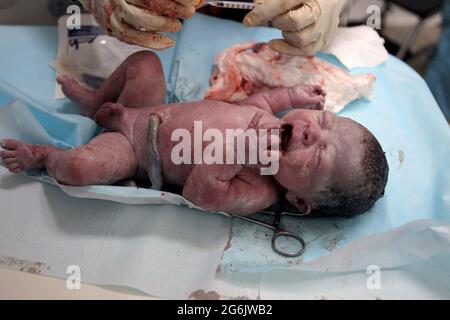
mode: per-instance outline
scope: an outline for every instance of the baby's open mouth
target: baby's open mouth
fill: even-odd
[[[292,132],[293,128],[292,125],[288,124],[284,124],[281,128],[280,137],[281,144],[280,147],[283,152],[287,151],[289,144],[290,141],[292,137]]]

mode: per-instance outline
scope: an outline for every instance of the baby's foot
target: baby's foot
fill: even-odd
[[[99,102],[96,95],[94,91],[89,90],[80,85],[76,80],[70,77],[66,76],[58,76],[57,81],[62,87],[63,92],[67,97],[78,105],[80,109],[80,113],[85,116],[92,118],[97,110],[99,106]]]
[[[6,139],[1,141],[0,140],[0,145],[4,150],[0,151],[0,157],[7,168],[12,172],[16,173],[25,170],[45,167],[45,162],[48,154],[53,151],[57,150],[56,148],[48,146],[30,144],[11,139]]]

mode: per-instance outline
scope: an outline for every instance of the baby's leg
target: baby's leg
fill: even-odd
[[[13,172],[36,168],[46,168],[49,175],[59,182],[68,185],[80,186],[97,184],[98,185],[108,185],[127,178],[133,177],[137,168],[137,163],[134,151],[127,138],[119,133],[109,132],[100,135],[94,139],[87,145],[69,150],[63,150],[50,146],[34,145],[10,139],[4,140],[0,143],[4,150],[0,152],[0,156],[8,169]]]
[[[164,104],[166,95],[166,85],[163,70],[159,59],[153,52],[147,51],[140,51],[128,57],[98,89],[94,91],[88,90],[77,83],[74,79],[64,76],[57,78],[58,83],[62,85],[63,91],[67,97],[79,105],[81,114],[89,117],[93,117],[99,108],[106,102],[117,102],[130,107],[138,107],[159,105]]]

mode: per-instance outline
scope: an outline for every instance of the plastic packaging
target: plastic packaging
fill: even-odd
[[[130,55],[136,52],[144,49],[141,47],[127,44],[120,41],[113,37],[107,35],[104,31],[95,21],[92,15],[84,13],[81,17],[81,28],[72,30],[67,28],[67,22],[68,16],[61,17],[58,23],[58,36],[59,44],[57,57],[52,66],[56,69],[57,75],[67,75],[71,76],[88,88],[95,89]],[[55,99],[61,99],[65,98],[60,85],[56,83]]]

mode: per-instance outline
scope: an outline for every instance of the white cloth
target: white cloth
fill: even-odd
[[[322,51],[336,56],[341,63],[351,70],[360,67],[375,67],[383,63],[387,60],[389,55],[388,52],[384,46],[385,41],[374,29],[367,26],[359,26],[355,27],[339,28],[330,45]]]

